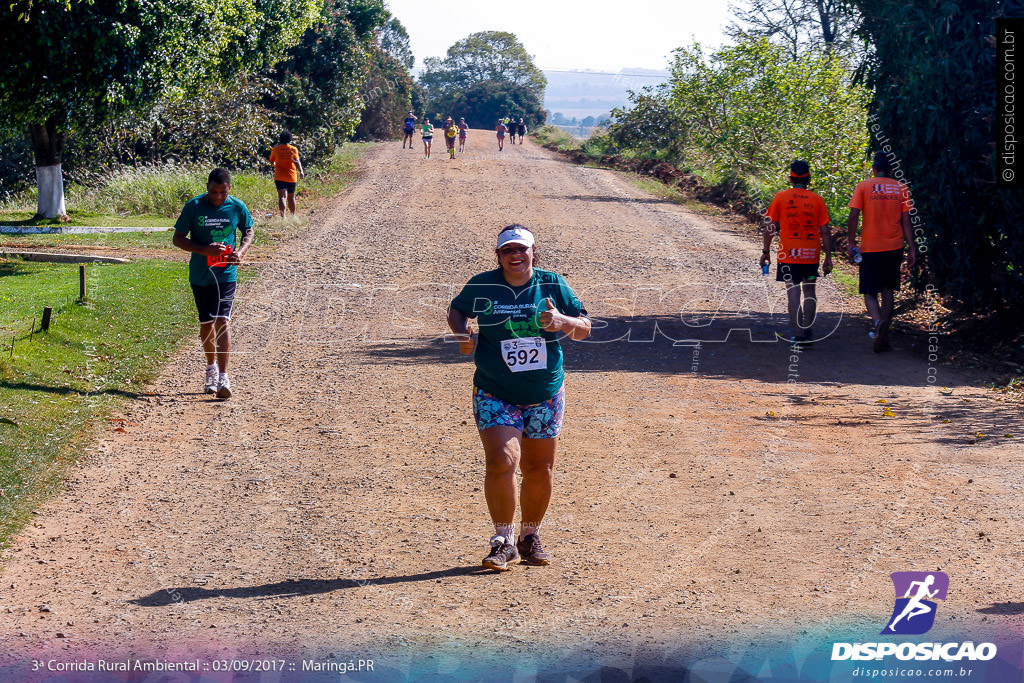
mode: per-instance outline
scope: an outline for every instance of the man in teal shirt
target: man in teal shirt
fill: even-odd
[[[206,193],[189,200],[175,224],[173,245],[191,253],[189,279],[198,312],[201,339],[207,363],[204,391],[209,394],[216,393],[220,399],[231,398],[231,389],[227,370],[230,351],[230,336],[229,325],[237,277],[237,265],[242,262],[254,238],[253,218],[243,202],[229,195],[231,183],[229,171],[217,167],[209,175]],[[241,245],[236,245],[236,234],[240,229],[243,235]]]

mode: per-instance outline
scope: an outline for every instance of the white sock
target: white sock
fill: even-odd
[[[211,370],[219,370],[218,365],[216,362],[212,364],[208,364],[207,369],[208,373]]]
[[[514,538],[514,522],[513,524],[503,525],[495,524],[495,532],[496,536],[501,536],[506,544],[511,544]]]
[[[539,525],[528,525],[525,523],[523,523],[521,529],[519,540],[521,540],[526,537],[530,535],[536,535],[539,529]]]
[[[226,372],[220,372],[219,375],[219,379],[222,381],[229,378]]]

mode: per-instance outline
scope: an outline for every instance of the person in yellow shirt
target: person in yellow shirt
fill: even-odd
[[[285,217],[286,201],[288,210],[294,215],[296,210],[295,193],[298,177],[304,178],[304,173],[297,148],[291,145],[292,135],[290,131],[284,129],[279,137],[279,145],[274,147],[271,151],[269,159],[275,168],[274,180],[279,196],[279,209],[281,217]]]
[[[448,117],[445,123],[445,138],[447,149],[451,159],[455,159],[455,140],[459,133],[459,130],[451,117]]]

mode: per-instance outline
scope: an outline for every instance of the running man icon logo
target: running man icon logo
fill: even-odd
[[[937,572],[895,572],[890,575],[894,585],[896,597],[893,613],[881,634],[886,635],[896,634],[909,635],[917,635],[924,634],[932,628],[937,608],[937,600],[945,600],[947,595],[949,580],[948,574]]]

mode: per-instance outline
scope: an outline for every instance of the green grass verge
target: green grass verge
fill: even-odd
[[[633,173],[619,172],[635,186],[658,197],[670,200],[700,214],[712,216],[720,216],[727,212],[720,207],[700,201],[686,195],[678,189],[669,186],[654,178],[642,176]]]
[[[41,226],[66,224],[78,226],[101,225],[132,227],[171,227],[186,201],[204,192],[210,167],[196,165],[184,166],[166,165],[125,169],[109,176],[93,186],[75,185],[67,191],[68,221],[32,218],[36,208],[35,191],[27,193],[0,205],[0,224]],[[306,178],[299,182],[298,190],[300,211],[304,203],[328,197],[344,187],[354,173],[359,159],[376,143],[349,143],[337,149],[334,155],[317,166],[307,168]],[[243,170],[233,172],[231,194],[244,201],[255,217],[266,218],[277,214],[277,193],[271,174]]]
[[[185,337],[195,334],[194,313],[185,270],[180,263],[142,259],[129,264],[89,265],[90,299],[84,304],[78,303],[78,265],[12,261],[0,262],[0,319],[5,338],[0,338],[0,547],[4,546],[38,503],[58,489],[66,468],[97,432],[103,421],[124,398],[132,399],[155,375]],[[54,310],[49,333],[30,332],[31,318],[49,304]]]
[[[60,490],[67,469],[102,429],[111,414],[150,383],[184,340],[196,334],[195,312],[187,282],[187,267],[181,262],[143,259],[128,264],[88,265],[89,302],[78,303],[78,265],[0,260],[0,547],[4,547],[40,503]],[[342,190],[355,178],[358,160],[373,144],[348,144],[318,169],[308,169],[299,204],[300,211],[311,208]],[[148,235],[139,233],[3,236],[6,246],[27,241],[62,246],[80,244],[159,249],[171,246],[167,231]],[[284,221],[275,218],[257,226],[257,249],[272,251],[275,244],[304,227],[309,220],[302,216]],[[43,307],[54,308],[49,333],[38,332]],[[253,187],[236,181],[234,189],[247,194]],[[269,184],[276,205],[272,182],[262,177],[251,184]],[[205,174],[198,189],[188,189],[189,198],[205,186]],[[175,203],[174,216],[182,208]]]
[[[556,126],[542,126],[531,134],[541,144],[555,143],[558,149],[563,151],[567,150],[580,148],[580,141],[567,133],[562,129]]]
[[[0,235],[0,246],[9,249],[17,249],[22,247],[68,249],[73,249],[80,246],[97,246],[115,249],[143,250],[150,249],[169,249],[174,248],[171,242],[171,227],[151,232],[136,232],[73,234]]]

